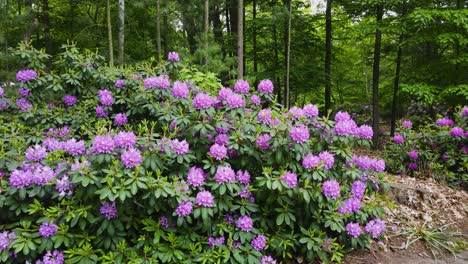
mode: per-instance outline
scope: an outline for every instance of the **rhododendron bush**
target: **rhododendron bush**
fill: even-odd
[[[466,188],[468,181],[468,107],[466,106],[458,110],[452,117],[439,117],[435,122],[426,124],[426,126],[422,126],[419,130],[414,130],[412,121],[406,120],[402,121],[401,126],[387,147],[385,153],[389,162],[389,170],[395,173],[405,173],[423,176],[429,172],[432,176],[446,181],[452,185],[458,186],[462,185]]]
[[[352,153],[355,147],[368,147],[373,131],[368,125],[357,126],[347,112],[338,112],[334,118],[320,117],[318,107],[312,104],[287,110],[274,103],[273,82],[263,79],[256,88],[244,80],[238,80],[231,88],[207,89],[188,79],[174,79],[187,70],[176,53],[171,53],[169,61],[154,68],[136,68],[107,69],[99,64],[99,58],[92,62],[79,61],[85,57],[75,56],[69,73],[77,78],[70,84],[60,71],[49,73],[34,68],[19,71],[16,86],[2,89],[2,100],[8,105],[2,111],[1,129],[5,136],[1,140],[0,158],[1,182],[0,205],[1,209],[0,259],[9,263],[40,261],[47,263],[159,263],[221,262],[226,263],[279,263],[284,260],[301,256],[309,260],[316,259],[340,261],[343,254],[352,248],[367,246],[372,239],[378,239],[384,228],[382,198],[378,193],[385,168],[385,161]],[[49,87],[46,80],[54,80],[65,85],[53,102],[46,102],[35,95]],[[16,88],[29,89],[27,93],[17,93]],[[91,72],[81,77],[77,72]]]

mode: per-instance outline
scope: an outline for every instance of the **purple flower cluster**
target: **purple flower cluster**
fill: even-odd
[[[402,127],[409,128],[413,127],[412,126],[412,122],[409,120],[406,120],[402,121]]]
[[[180,217],[184,217],[190,215],[193,209],[193,206],[192,201],[186,200],[182,200],[184,201],[181,201],[175,211],[178,216]]]
[[[335,116],[334,120],[337,122],[339,122],[351,120],[351,118],[349,114],[350,113],[340,111],[336,113]]]
[[[209,95],[205,93],[198,93],[195,97],[192,102],[193,106],[198,109],[204,109],[208,108],[212,106],[214,102],[213,98]]]
[[[360,156],[354,155],[352,158],[351,163],[356,165],[357,168],[361,170],[373,170],[377,172],[381,172],[385,171],[385,161],[374,158],[371,158],[367,156]],[[350,161],[346,162],[349,163],[349,162]]]
[[[130,148],[135,146],[136,142],[136,137],[134,133],[132,132],[121,131],[114,136],[114,143],[115,147],[126,148]]]
[[[0,251],[5,250],[7,250],[10,244],[13,240],[15,233],[14,233],[10,231],[4,231],[0,233]]]
[[[237,221],[236,226],[240,229],[245,232],[249,232],[253,227],[253,221],[250,216],[245,215],[240,217],[239,217]]]
[[[454,125],[454,121],[446,117],[442,118],[441,118],[436,121],[436,124],[439,126],[448,126],[446,127],[452,126]]]
[[[27,160],[32,161],[40,161],[44,159],[47,155],[47,152],[45,148],[40,145],[37,145],[37,143],[34,147],[30,147],[26,150],[25,157]]]
[[[195,167],[191,167],[189,170],[187,180],[187,182],[191,185],[195,187],[203,185],[205,179],[203,170],[200,168]]]
[[[268,134],[260,134],[257,138],[255,144],[256,146],[265,150],[271,149],[270,148],[270,146],[268,142],[273,138]]]
[[[96,105],[95,112],[97,117],[107,117],[108,115],[108,114],[104,107],[99,105],[97,107]]]
[[[284,173],[282,177],[281,175],[281,181],[287,185],[291,188],[294,188],[297,184],[297,176],[296,174],[289,171],[288,171]]]
[[[467,116],[468,114],[468,106],[464,106],[462,110],[461,109],[461,113],[463,116]]]
[[[128,168],[132,168],[140,165],[142,161],[142,156],[139,150],[131,148],[125,151],[121,154],[121,161],[124,165],[124,166]]]
[[[19,89],[18,87],[18,92],[20,95],[20,96],[24,97],[31,96],[32,94],[30,90],[26,88],[20,87]]]
[[[177,62],[181,59],[180,58],[178,53],[173,51],[174,52],[169,52],[168,55],[168,61],[173,62]]]
[[[261,259],[261,264],[277,264],[276,260],[275,260],[270,256],[263,256]]]
[[[20,98],[16,100],[16,104],[21,111],[26,112],[32,109],[33,106],[31,102],[30,102],[25,98]]]
[[[49,223],[46,222],[42,223],[39,229],[39,233],[42,237],[47,238],[49,238],[53,236],[57,233],[57,225],[54,223]]]
[[[451,129],[450,133],[452,137],[460,137],[464,136],[464,132],[463,128],[459,127],[456,126]]]
[[[24,165],[22,169],[18,170],[13,170],[10,175],[9,180],[10,185],[15,188],[24,188],[30,186],[31,184],[35,184],[41,186],[45,185],[53,180],[55,176],[55,172],[50,167],[39,164],[35,166],[29,165]]]
[[[252,95],[250,99],[251,103],[252,104],[256,106],[260,105],[261,104],[261,100],[259,96],[257,95]]]
[[[417,170],[418,168],[418,164],[416,163],[409,163],[408,166],[409,169],[413,170]]]
[[[124,88],[125,82],[126,81],[122,79],[118,79],[120,80],[115,81],[114,86],[118,88]]]
[[[47,251],[42,260],[42,263],[41,261],[37,261],[36,264],[63,264],[65,260],[64,254],[61,252],[57,250],[53,250],[55,251]]]
[[[359,198],[351,197],[353,198],[349,198],[343,201],[343,206],[339,206],[338,208],[338,212],[341,214],[349,214],[353,212],[359,211],[361,208],[361,201]]]
[[[189,91],[187,83],[178,81],[175,81],[173,85],[172,95],[176,98],[187,98],[189,94]]]
[[[250,88],[248,81],[244,80],[237,80],[235,84],[234,90],[239,93],[248,93]]]
[[[262,93],[269,94],[273,93],[274,89],[274,86],[271,80],[266,79],[261,81],[260,82],[258,85],[258,91]]]
[[[400,144],[404,142],[404,137],[400,135],[395,135],[393,139],[393,142],[396,144]]]
[[[347,233],[351,236],[355,238],[359,237],[361,235],[362,231],[362,227],[357,223],[348,223],[346,226]]]
[[[34,70],[28,69],[24,70],[21,70],[17,72],[16,76],[16,80],[24,83],[36,78],[37,77],[37,73]]]
[[[358,126],[356,133],[356,134],[359,138],[366,139],[372,139],[373,135],[373,131],[372,127],[371,127],[367,125],[363,125],[359,127]]]
[[[304,116],[304,110],[301,108],[295,106],[295,107],[290,108],[286,116],[290,118],[289,119],[293,120],[297,120],[303,116]]]
[[[216,248],[220,245],[223,245],[225,242],[225,238],[223,237],[213,238],[215,237],[209,237],[208,240],[208,245],[211,247]]]
[[[386,226],[385,222],[383,220],[379,219],[376,219],[369,221],[364,228],[365,232],[372,234],[372,238],[376,238],[385,230]]]
[[[214,205],[214,198],[210,192],[208,191],[201,191],[197,194],[196,199],[196,205],[202,207],[213,207]]]
[[[296,142],[297,143],[303,143],[309,140],[310,135],[308,127],[305,127],[307,126],[300,124],[302,125],[292,127],[289,134],[292,140]]]
[[[69,95],[65,95],[63,99],[63,101],[65,105],[65,106],[69,107],[75,105],[77,102],[77,98],[75,96]]]
[[[221,100],[226,100],[228,96],[230,96],[233,92],[230,88],[226,87],[224,87],[220,89],[218,93],[218,99]]]
[[[148,89],[152,88],[167,89],[169,88],[170,84],[169,76],[167,75],[160,75],[162,76],[152,77],[146,78],[144,81],[144,87]]]
[[[215,181],[220,184],[228,183],[232,183],[235,181],[236,177],[236,175],[234,171],[231,167],[227,166],[220,166],[219,168],[218,166],[216,173],[214,177]]]
[[[350,119],[347,120],[337,121],[333,130],[335,134],[342,136],[352,136],[357,135],[358,128],[357,125],[354,120]]]
[[[409,152],[408,155],[410,159],[416,160],[419,156],[419,155],[418,151],[414,150],[413,150]]]
[[[222,134],[218,134],[215,138],[215,143],[219,145],[226,146],[227,146],[227,144],[229,140],[229,136],[227,134],[221,133]]]
[[[231,108],[240,108],[245,107],[245,105],[246,103],[244,98],[241,94],[233,93],[229,95],[228,95],[226,99],[226,105]]]
[[[122,126],[128,123],[128,119],[125,113],[119,113],[115,115],[114,119],[114,123],[118,126]]]
[[[245,185],[249,184],[250,180],[250,175],[248,171],[246,169],[245,171],[239,170],[238,172],[237,170],[236,178],[238,182]]]
[[[114,141],[110,135],[97,135],[93,140],[93,146],[92,146],[95,153],[99,154],[106,153],[111,153],[113,150],[115,145]]]
[[[307,104],[309,105],[305,105],[303,108],[305,116],[310,118],[315,117],[317,117],[319,114],[319,110],[317,106],[312,104]]]
[[[107,219],[110,220],[116,218],[118,215],[115,201],[113,202],[106,202],[102,205],[100,209],[100,213]]]
[[[258,251],[260,251],[264,249],[266,245],[266,237],[264,235],[260,234],[257,234],[254,239],[250,243],[252,247],[253,248]]]
[[[0,85],[0,98],[4,97],[4,90]]]
[[[302,165],[304,168],[309,169],[318,167],[321,161],[321,160],[318,155],[311,154],[307,154],[309,155],[304,156],[302,163]]]
[[[323,162],[324,165],[323,165],[325,169],[331,169],[333,166],[335,160],[334,158],[334,154],[332,154],[327,151],[321,151],[318,156],[321,162]]]
[[[351,193],[355,198],[362,199],[364,195],[366,189],[366,185],[364,182],[360,181],[356,181],[352,183]]]
[[[264,109],[260,110],[257,116],[258,120],[262,123],[267,124],[271,124],[272,122],[272,117],[271,115],[272,113],[270,109]]]
[[[184,155],[188,153],[189,149],[189,143],[185,140],[179,141],[178,139],[174,139],[170,142],[169,146],[176,154],[180,155]]]
[[[209,154],[217,160],[221,160],[226,157],[227,153],[227,148],[223,145],[222,145],[215,143],[210,148]]]
[[[340,185],[338,181],[334,179],[330,180],[328,180],[323,183],[322,187],[322,191],[326,197],[331,197],[329,198],[336,199],[340,194]]]
[[[114,101],[112,94],[112,92],[108,90],[99,90],[98,93],[99,100],[101,104],[101,105],[105,106],[109,106],[113,105]]]
[[[55,189],[59,192],[59,196],[63,197],[64,196],[73,194],[73,185],[70,181],[68,175],[64,175],[64,176],[56,181],[56,184]]]

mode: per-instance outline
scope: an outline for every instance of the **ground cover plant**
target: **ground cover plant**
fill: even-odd
[[[312,104],[284,109],[274,101],[273,83],[265,78],[254,88],[245,80],[237,80],[232,88],[222,87],[213,75],[200,73],[181,62],[177,53],[170,53],[167,60],[157,65],[146,64],[127,68],[108,68],[103,66],[101,57],[92,53],[81,53],[73,46],[67,45],[57,58],[51,71],[46,68],[47,55],[23,46],[17,53],[24,61],[24,67],[16,73],[16,83],[0,89],[1,104],[0,129],[5,136],[0,139],[0,209],[0,261],[8,263],[160,263],[278,263],[301,255],[308,260],[339,261],[348,250],[367,246],[372,239],[377,239],[385,228],[383,199],[378,192],[384,185],[380,180],[385,173],[385,161],[352,153],[355,147],[369,147],[373,132],[370,126],[356,124],[347,112],[338,112],[332,117],[320,117],[318,107]]]

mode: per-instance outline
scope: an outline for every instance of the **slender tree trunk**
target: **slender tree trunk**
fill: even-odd
[[[243,56],[242,64],[243,62],[243,75],[247,75],[246,58],[245,54]],[[243,18],[242,17],[243,28],[243,32],[246,27],[245,11],[245,7],[244,5],[242,12]],[[246,37],[243,36],[243,49],[244,53],[247,51],[245,51],[246,43]]]
[[[125,19],[125,0],[119,0],[119,25],[118,44],[119,45],[118,50],[118,63],[123,65],[124,61],[124,39],[125,33],[124,35]]]
[[[44,36],[46,53],[48,54],[52,54],[51,40],[50,37],[50,22],[49,13],[48,0],[43,0],[43,6],[44,32]]]
[[[288,6],[287,4],[288,10],[288,21],[287,34],[286,55],[286,81],[285,85],[286,91],[286,96],[285,101],[286,99],[285,105],[288,110],[290,107],[290,60],[291,40],[291,19],[292,15],[291,0],[288,0]]]
[[[238,19],[237,32],[237,54],[238,60],[237,73],[237,77],[238,79],[242,79],[244,75],[243,58],[244,54],[243,39],[243,0],[238,0],[238,10],[237,15]]]
[[[208,53],[209,41],[208,37],[209,31],[209,0],[205,0],[205,6],[204,25],[204,34],[205,52],[205,60],[204,58],[205,64],[208,64]]]
[[[327,0],[326,7],[326,20],[325,53],[325,113],[323,114],[327,115],[329,110],[331,109],[331,91],[332,87],[331,74],[331,66],[332,44],[332,32],[331,9],[331,4],[332,0]]]
[[[221,14],[220,7],[218,3],[215,3],[215,5],[212,12],[211,13],[211,20],[213,23],[213,29],[214,37],[216,41],[221,47],[223,56],[226,56],[226,51],[223,38],[223,25],[220,18]],[[226,21],[226,26],[228,26],[227,19]]]
[[[29,17],[30,19],[30,23],[23,35],[23,40],[25,43],[29,43],[31,41],[31,37],[34,31],[37,27],[38,26],[38,22],[32,9],[32,0],[25,0],[26,13]]]
[[[231,54],[232,58],[236,56],[237,47],[237,43],[238,23],[239,19],[238,14],[238,5],[235,3],[239,4],[235,1],[231,1],[234,3],[229,7],[229,12],[230,32],[230,36],[229,47]]]
[[[156,3],[157,7],[156,20],[156,36],[157,54],[157,58],[159,61],[162,57],[161,50],[161,38],[160,19],[160,0],[157,0]]]
[[[253,4],[252,2],[253,8],[252,6],[253,10],[252,32],[252,36],[253,54],[253,71],[255,76],[256,76],[258,71],[257,58],[257,38],[256,23],[257,7],[256,0],[253,0]],[[258,81],[256,79],[255,87]]]
[[[379,93],[378,95],[379,89],[379,76],[380,60],[381,38],[381,34],[380,25],[382,20],[383,12],[383,6],[378,4],[376,14],[376,18],[377,28],[375,34],[374,59],[373,68],[373,98],[372,102],[373,114],[373,129],[374,133],[373,138],[374,148],[379,148],[379,138],[380,134],[379,127]]]
[[[396,66],[394,82],[394,87],[392,105],[391,129],[390,135],[391,134],[392,138],[394,136],[396,123],[397,115],[397,107],[398,93],[399,87],[400,71],[402,52],[401,44],[403,39],[402,35],[400,35],[399,42],[398,50],[397,53]]]
[[[272,23],[273,29],[273,42],[275,61],[274,70],[274,74],[276,82],[275,87],[276,87],[277,97],[277,101],[278,103],[282,103],[282,96],[281,85],[280,76],[277,75],[276,71],[276,67],[280,66],[279,65],[279,57],[278,46],[277,33],[276,24],[274,23]]]
[[[167,5],[167,0],[164,0],[163,3],[164,8],[163,11],[163,34],[162,38],[164,54],[168,54],[169,53],[168,46],[169,45],[168,40],[169,42],[168,35],[168,31],[169,27],[168,22],[168,14],[167,9],[168,3]]]
[[[108,37],[109,58],[109,64],[112,68],[114,65],[113,44],[112,35],[112,26],[111,22],[110,5],[110,0],[107,0],[106,8],[107,18]]]

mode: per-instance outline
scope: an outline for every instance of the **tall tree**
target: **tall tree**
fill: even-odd
[[[156,3],[156,38],[157,54],[157,58],[159,61],[162,57],[161,52],[161,37],[160,18],[160,0],[157,0]]]
[[[237,78],[242,80],[244,73],[243,58],[244,54],[243,39],[243,9],[244,7],[243,0],[238,0],[237,15],[238,20],[237,23],[237,55],[238,59],[237,66]]]
[[[325,113],[326,115],[331,107],[331,91],[332,87],[331,74],[331,66],[332,44],[332,22],[331,18],[332,0],[327,0],[326,5],[326,12],[325,17],[326,17],[325,48]]]
[[[25,0],[26,12],[27,17],[30,22],[26,30],[23,35],[23,40],[25,43],[29,43],[31,39],[32,34],[37,27],[38,26],[38,22],[34,12],[33,9],[33,4],[32,0]],[[20,2],[18,2],[19,4],[20,6]]]
[[[205,0],[204,17],[204,37],[205,53],[205,64],[208,64],[208,56],[209,38],[209,0]]]
[[[402,46],[403,35],[400,35],[399,39],[397,55],[396,61],[396,65],[394,81],[393,93],[391,115],[391,129],[390,134],[393,138],[395,131],[396,122],[397,114],[397,105],[398,95],[400,76],[401,61],[402,55],[402,49],[401,44]]]
[[[253,0],[252,7],[252,31],[253,59],[253,69],[254,75],[257,75],[258,71],[257,56],[257,35],[256,24],[257,8],[257,4],[256,0]]]
[[[43,7],[42,5],[43,13],[44,33],[45,49],[47,54],[52,54],[52,50],[50,34],[50,27],[49,8],[49,2],[48,0],[44,0],[42,1]]]
[[[286,91],[285,100],[285,105],[288,110],[290,106],[290,61],[291,37],[291,23],[292,13],[291,0],[285,0],[285,3],[288,11],[287,22],[286,33],[285,54],[285,61],[286,65],[285,76],[285,93]]]
[[[379,88],[380,66],[381,44],[381,30],[380,28],[383,15],[383,6],[380,2],[376,7],[376,21],[377,25],[375,33],[374,57],[373,68],[373,82],[372,87],[373,95],[372,99],[373,119],[372,117],[373,123],[373,132],[374,130],[373,140],[374,148],[378,148],[379,144],[379,135],[380,137],[379,124],[380,119],[379,116]]]
[[[119,22],[118,41],[118,63],[123,65],[124,61],[124,39],[125,33],[124,35],[125,21],[125,0],[118,0],[119,8],[119,13],[118,11],[119,17]]]
[[[114,63],[113,46],[112,33],[111,12],[110,14],[110,0],[107,0],[106,6],[107,20],[108,38],[109,57],[109,64],[111,67],[115,64]]]

